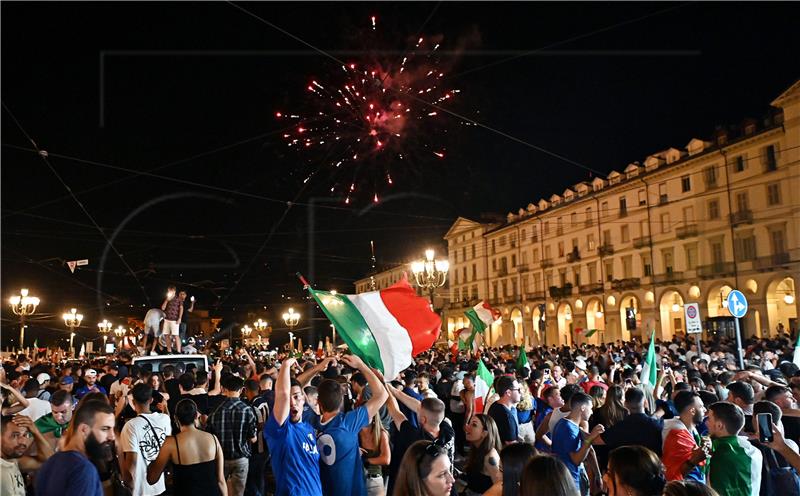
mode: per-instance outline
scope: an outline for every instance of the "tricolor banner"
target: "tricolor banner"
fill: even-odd
[[[427,299],[419,297],[405,277],[385,290],[349,295],[315,290],[307,285],[308,290],[328,318],[335,326],[338,333],[352,352],[361,358],[368,365],[382,372],[386,380],[392,380],[413,363],[413,357],[422,352],[429,350],[439,335],[441,318],[431,310]]]

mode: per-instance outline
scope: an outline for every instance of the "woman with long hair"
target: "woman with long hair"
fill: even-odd
[[[618,385],[612,385],[605,394],[605,400],[599,408],[595,409],[593,414],[589,421],[589,429],[593,429],[597,424],[602,424],[606,430],[627,416],[628,413],[624,406],[624,388]],[[599,467],[602,473],[606,470],[609,449],[605,446],[597,444],[594,448]]]
[[[525,443],[513,443],[503,448],[500,453],[500,470],[502,474],[502,479],[494,484],[488,491],[484,493],[484,496],[519,496],[520,492],[520,482],[523,470],[532,457],[537,456],[537,451],[532,445]]]
[[[228,492],[224,472],[224,461],[221,446],[214,435],[198,429],[199,413],[196,404],[190,399],[183,399],[175,406],[175,421],[180,427],[180,432],[166,439],[156,459],[147,467],[147,482],[152,485],[158,481],[168,462],[173,464],[173,486],[172,493],[176,496],[227,496]]]
[[[650,450],[642,446],[622,446],[611,451],[608,460],[608,470],[604,476],[604,481],[608,489],[608,496],[661,496],[666,482],[663,464],[657,455]]]
[[[532,458],[525,467],[521,479],[520,496],[580,496],[573,478],[564,463],[557,458],[549,455],[539,455]]]
[[[467,485],[467,494],[482,494],[490,489],[494,483],[502,479],[499,467],[500,458],[499,453],[502,447],[495,421],[487,414],[475,414],[465,426],[465,438],[471,447],[469,455],[464,471],[464,478]]]
[[[677,480],[667,483],[665,487],[664,486],[663,496],[720,496],[714,489],[707,485],[693,480]]]
[[[451,464],[445,449],[430,441],[417,441],[409,447],[404,456],[397,474],[397,479],[394,486],[393,496],[449,496],[453,487],[454,479],[451,473]]]
[[[384,496],[385,492],[383,474],[383,466],[388,466],[391,461],[391,451],[388,434],[381,423],[380,415],[376,413],[373,417],[369,425],[363,428],[359,433],[359,443],[366,474],[366,484],[367,496]]]

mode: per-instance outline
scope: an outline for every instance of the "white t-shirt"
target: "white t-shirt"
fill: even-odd
[[[465,407],[463,403],[460,399],[453,399],[453,397],[459,397],[460,392],[464,389],[463,382],[460,380],[456,380],[453,384],[451,388],[451,393],[450,408],[452,412],[457,413],[465,413]]]
[[[166,491],[163,473],[155,485],[150,486],[147,482],[147,465],[156,459],[167,436],[172,434],[172,427],[168,415],[161,413],[151,413],[141,415],[128,421],[123,428],[120,437],[120,444],[124,453],[132,452],[138,455],[133,481],[132,496],[156,496]]]
[[[5,496],[24,496],[26,495],[24,478],[19,469],[17,459],[7,460],[0,458],[0,495]]]
[[[21,415],[29,416],[34,422],[40,418],[50,413],[51,413],[51,406],[49,402],[38,398],[27,398],[30,405],[18,413]]]

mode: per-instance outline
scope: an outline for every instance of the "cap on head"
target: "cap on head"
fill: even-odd
[[[40,385],[42,385],[46,382],[50,381],[51,377],[46,373],[41,373],[36,376],[36,380],[38,381]]]

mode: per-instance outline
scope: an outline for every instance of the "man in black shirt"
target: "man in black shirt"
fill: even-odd
[[[488,414],[495,421],[501,441],[506,445],[519,441],[519,428],[516,408],[516,404],[519,403],[521,396],[520,392],[521,386],[517,380],[509,376],[499,376],[495,382],[495,389],[499,397],[499,399],[493,403],[489,409]]]
[[[417,441],[428,440],[446,449],[452,465],[454,456],[454,441],[455,433],[452,426],[448,422],[444,422],[444,403],[436,398],[425,398],[420,402],[387,384],[390,395],[386,403],[397,431],[394,437],[394,443],[389,470],[388,494],[392,494],[395,479],[403,457],[409,446]],[[418,413],[419,427],[414,427],[400,410],[397,399],[400,398],[408,408]]]
[[[660,457],[662,452],[662,423],[653,417],[649,416],[645,413],[645,394],[640,388],[629,388],[625,394],[625,407],[630,414],[622,420],[617,422],[602,434],[596,438],[593,444],[598,445],[605,445],[612,449],[620,446],[631,445],[638,445],[645,446]]]
[[[791,390],[787,387],[783,386],[770,386],[765,393],[764,400],[774,403],[781,409],[783,420],[782,420],[785,433],[785,438],[800,443],[800,411]]]

